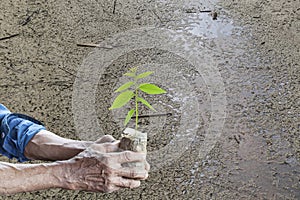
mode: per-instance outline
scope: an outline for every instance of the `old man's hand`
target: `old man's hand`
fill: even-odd
[[[65,166],[63,169],[62,178],[63,188],[99,192],[112,192],[124,188],[135,188],[140,186],[140,180],[144,180],[148,177],[149,165],[146,161],[146,155],[143,153],[139,153],[128,151],[120,151],[119,147],[119,141],[115,141],[111,136],[105,136],[72,159],[65,161],[61,161]],[[126,167],[125,163],[130,163],[132,162],[140,162],[142,167]]]

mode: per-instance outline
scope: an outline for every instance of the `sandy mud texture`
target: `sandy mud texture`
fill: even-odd
[[[142,0],[138,1],[124,0],[109,1],[101,0],[69,1],[37,0],[29,1],[0,0],[0,38],[18,34],[13,37],[0,40],[0,101],[12,110],[30,115],[44,122],[48,129],[62,136],[75,139],[87,139],[76,133],[72,104],[73,84],[84,60],[94,48],[76,46],[77,43],[98,43],[119,33],[138,28],[152,26],[172,29],[181,33],[186,31],[198,42],[188,41],[194,45],[194,49],[184,49],[191,52],[198,48],[212,57],[223,81],[227,101],[225,122],[220,135],[211,151],[204,156],[199,155],[212,114],[209,106],[213,97],[203,79],[202,72],[182,58],[164,50],[152,48],[131,51],[115,59],[102,75],[97,87],[96,101],[100,103],[96,108],[97,116],[105,133],[120,137],[122,129],[120,124],[108,109],[112,98],[112,92],[119,83],[119,78],[130,66],[150,63],[162,70],[159,66],[171,65],[175,70],[168,76],[172,83],[190,83],[183,86],[187,94],[193,94],[199,104],[190,115],[201,116],[194,140],[186,149],[178,148],[183,154],[161,168],[151,171],[148,180],[144,181],[139,189],[123,190],[110,194],[93,193],[57,189],[18,194],[1,199],[168,199],[300,199],[300,138],[299,133],[300,101],[299,53],[300,45],[300,1],[293,0],[260,1],[256,0],[226,1],[150,1]],[[159,98],[153,98],[165,111],[173,114],[154,119],[143,119],[145,132],[149,133],[147,126],[155,128],[154,122],[164,122],[155,135],[149,135],[148,152],[158,150],[171,143],[177,135],[171,134],[186,124],[179,123],[185,118],[185,113],[180,108],[182,101],[175,98],[179,94],[170,90],[170,94]],[[213,20],[211,16],[202,10],[213,10],[217,12],[217,19]],[[203,60],[203,64],[212,65],[209,61]],[[169,89],[169,85],[163,84],[164,89]],[[1,160],[9,161],[2,156]]]

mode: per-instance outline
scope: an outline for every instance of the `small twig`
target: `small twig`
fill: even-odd
[[[149,115],[151,114],[147,115],[140,115],[137,117],[142,118],[157,117],[162,116],[170,116],[173,114],[171,113],[160,113],[158,114],[153,114]],[[136,118],[134,117],[136,116],[132,116],[132,119]],[[126,119],[124,118],[117,118],[120,119]]]
[[[285,164],[289,164],[285,161],[263,161],[264,163],[271,164],[278,164],[282,165]]]
[[[213,11],[209,10],[201,10],[198,12],[203,13],[209,13]]]
[[[237,137],[238,136],[234,135],[234,138],[237,143],[240,144],[240,142]]]
[[[58,68],[67,73],[75,77],[76,77],[76,74],[73,73],[63,68],[64,67],[57,66]]]
[[[98,47],[99,45],[98,44],[84,43],[77,43],[77,46],[86,47]]]
[[[108,49],[113,49],[113,47],[111,46],[100,46],[99,44],[85,43],[77,43],[77,46],[86,47],[94,47]]]
[[[38,14],[39,12],[39,10],[35,10],[37,11],[34,11],[29,15],[22,21],[19,23],[20,25],[24,26],[30,22],[34,14]]]
[[[115,14],[115,12],[117,0],[114,0],[113,9],[113,14]]]
[[[163,25],[163,22],[159,15],[153,10],[151,10],[155,16],[159,19],[159,20]]]
[[[15,37],[19,35],[19,33],[15,33],[17,34],[13,34],[5,37],[0,38],[0,41],[3,40],[9,39]]]

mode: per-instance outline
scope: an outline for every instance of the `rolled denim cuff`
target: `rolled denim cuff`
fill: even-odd
[[[21,114],[16,113],[12,113],[4,106],[0,103],[0,134],[1,132],[0,139],[0,153],[6,156],[11,159],[12,158],[16,158],[20,162],[28,161],[29,159],[25,157],[24,152],[25,148],[28,143],[36,134],[42,130],[46,130],[42,123],[28,116]]]

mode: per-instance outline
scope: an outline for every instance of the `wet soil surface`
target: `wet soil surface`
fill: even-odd
[[[74,95],[78,82],[91,56],[100,54],[100,59],[107,59],[103,55],[109,54],[112,58],[108,66],[95,75],[100,77],[94,82],[95,92],[95,119],[100,126],[99,132],[113,135],[118,138],[122,129],[121,110],[111,113],[108,109],[113,98],[113,90],[124,81],[121,76],[130,66],[139,65],[156,72],[153,81],[169,91],[166,96],[149,98],[161,112],[172,114],[155,118],[146,118],[140,121],[142,129],[149,133],[149,161],[153,166],[150,176],[138,189],[121,191],[110,194],[91,193],[58,189],[18,194],[0,199],[300,199],[300,136],[299,132],[300,102],[299,52],[300,46],[300,1],[227,1],[223,3],[216,1],[128,1],[124,0],[110,1],[38,1],[20,2],[4,0],[0,2],[0,38],[16,34],[11,38],[0,40],[0,88],[1,94],[0,101],[13,111],[25,113],[43,121],[48,129],[62,136],[75,139],[95,139],[102,135],[97,133],[92,135],[78,134],[79,124],[75,103],[80,101]],[[163,50],[153,37],[153,45],[146,48],[147,42],[140,42],[134,34],[129,37],[127,31],[140,29],[154,27],[165,30],[171,30],[154,36],[169,38],[173,43],[166,43]],[[76,46],[77,43],[92,43],[97,44],[111,39],[113,44],[95,52],[94,48]],[[134,43],[143,47],[128,49],[122,54],[122,37],[124,33]],[[88,124],[89,114],[80,120]],[[217,13],[217,20],[212,19],[216,15],[211,15],[210,10]],[[209,140],[205,140],[211,135],[215,136]],[[212,124],[218,127],[214,131]],[[145,109],[142,114],[149,114]],[[13,163],[5,158],[0,159]],[[213,124],[218,119],[219,123]]]

